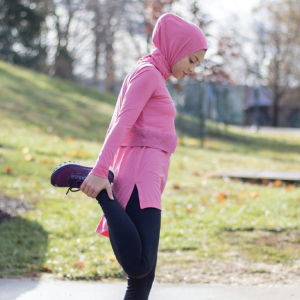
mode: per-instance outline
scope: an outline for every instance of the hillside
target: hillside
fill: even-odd
[[[10,65],[0,61],[0,91],[1,95],[0,106],[0,119],[2,123],[6,120],[20,122],[25,126],[29,126],[32,128],[39,128],[42,132],[46,132],[63,137],[71,137],[87,139],[96,139],[99,141],[104,138],[116,100],[116,95],[102,93],[71,83],[48,76]]]

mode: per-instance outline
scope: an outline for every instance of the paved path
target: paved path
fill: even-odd
[[[122,300],[126,286],[125,282],[117,283],[87,282],[62,281],[54,280],[43,280],[39,281],[12,279],[0,279],[0,300],[88,300]],[[300,299],[300,287],[287,286],[275,287],[260,287],[254,286],[250,287],[234,286],[218,286],[187,284],[178,285],[172,284],[161,284],[155,283],[152,291],[149,300],[240,300],[293,300]]]

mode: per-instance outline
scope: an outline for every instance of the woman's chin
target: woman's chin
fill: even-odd
[[[175,75],[177,74],[171,74],[175,79],[179,80],[181,77],[182,76]]]

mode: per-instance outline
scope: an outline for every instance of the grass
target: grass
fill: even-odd
[[[51,172],[60,162],[73,160],[89,165],[94,164],[114,108],[116,97],[98,92],[25,70],[0,62],[0,89],[1,93],[0,112],[0,143],[0,194],[32,203],[34,209],[0,225],[0,276],[27,276],[47,272],[75,279],[97,279],[125,276],[116,261],[107,238],[94,233],[95,228],[101,217],[101,210],[95,202],[79,193],[71,193],[62,201],[65,190],[52,187],[49,182]],[[166,264],[188,264],[194,261],[233,260],[238,256],[252,262],[277,263],[291,265],[300,258],[300,189],[292,185],[261,185],[211,178],[206,175],[215,170],[251,169],[300,171],[300,140],[292,135],[271,135],[244,133],[236,128],[230,128],[206,139],[204,148],[200,148],[197,140],[190,138],[181,138],[172,159],[167,185],[162,198],[163,208],[161,237],[159,250],[165,254],[158,261],[159,266]],[[178,261],[177,251],[189,254]]]

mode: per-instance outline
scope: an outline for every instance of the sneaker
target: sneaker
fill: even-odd
[[[93,167],[89,167],[73,162],[65,162],[57,167],[53,172],[51,176],[51,185],[58,187],[67,187],[69,188],[65,196],[65,198],[69,191],[76,192],[80,191],[80,187],[83,182],[90,172],[92,171]],[[110,166],[108,174],[108,179],[111,186],[113,186],[114,174],[114,170]]]

